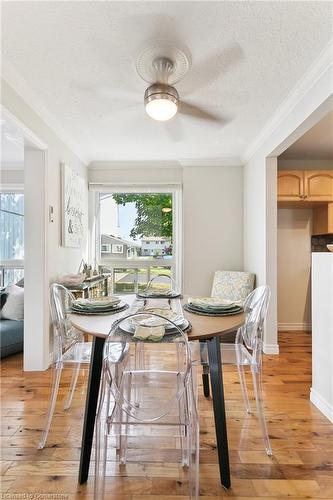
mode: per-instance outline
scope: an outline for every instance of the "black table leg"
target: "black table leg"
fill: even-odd
[[[103,350],[105,339],[98,337],[94,337],[93,342],[87,392],[85,410],[81,449],[79,476],[79,483],[82,484],[86,482],[88,478],[91,453],[98,399],[100,384],[103,355]]]
[[[230,477],[229,457],[228,448],[227,433],[224,396],[222,367],[221,362],[220,341],[219,337],[214,337],[214,338],[207,340],[210,374],[211,385],[215,423],[217,446],[221,484],[227,489],[231,486]]]

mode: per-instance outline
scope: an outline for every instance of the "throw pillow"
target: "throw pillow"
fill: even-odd
[[[2,309],[5,303],[7,298],[7,294],[5,290],[1,290],[0,293],[0,320],[2,317]]]
[[[11,285],[6,288],[6,293],[8,294],[7,299],[1,311],[2,315],[2,319],[16,320],[17,321],[23,320],[24,316],[24,289],[19,287],[15,285]]]
[[[22,287],[20,288],[24,288],[24,278],[23,278],[17,282],[16,285],[17,286]]]

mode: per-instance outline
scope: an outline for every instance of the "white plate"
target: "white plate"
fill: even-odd
[[[109,297],[89,298],[80,298],[75,300],[73,304],[73,305],[77,305],[81,307],[101,307],[114,306],[120,303],[121,301],[120,297],[114,296]]]

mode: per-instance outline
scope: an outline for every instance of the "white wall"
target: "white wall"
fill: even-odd
[[[60,274],[76,272],[82,257],[87,256],[87,242],[83,243],[82,248],[66,248],[61,246],[61,198],[60,163],[65,162],[82,175],[87,181],[87,170],[85,165],[28,105],[6,82],[2,79],[2,103],[6,110],[19,120],[23,125],[34,133],[46,146],[45,197],[46,213],[48,205],[54,205],[54,223],[46,223],[46,243],[45,270],[47,283],[57,280]],[[25,369],[32,370],[46,369],[48,363],[48,359],[39,360],[39,364],[31,363],[25,359]],[[25,196],[32,198],[39,194],[36,190],[40,189],[39,181],[29,184],[29,192],[25,191]],[[36,304],[31,297],[31,306],[36,312],[42,304]],[[31,168],[31,172],[24,173],[33,177],[36,173]],[[43,335],[48,337],[49,333],[43,331]],[[35,237],[32,230],[31,238]],[[35,272],[41,272],[37,268]],[[29,265],[28,260],[25,267]],[[26,297],[26,301],[30,299]]]
[[[185,294],[202,295],[210,294],[214,271],[219,270],[243,270],[243,171],[242,167],[185,167],[183,173],[184,247],[184,290]]]
[[[278,156],[315,124],[332,109],[332,61],[330,49],[313,67],[276,112],[271,121],[257,138],[251,148],[246,155],[244,171],[244,267],[255,272],[260,283],[266,283],[271,286],[272,292],[276,292],[276,284],[275,280],[277,263],[276,258],[276,252],[273,247],[276,246],[276,238],[271,238],[270,229],[272,225],[276,228],[276,207],[268,189],[272,187],[273,181],[270,175],[270,169],[276,169],[276,160],[272,163],[272,158]],[[276,310],[276,295],[272,294],[271,304],[267,320],[264,344],[264,352],[278,353],[276,313],[271,314],[271,309]]]
[[[89,166],[89,182],[119,184],[134,183],[144,184],[149,183],[182,184],[183,188],[183,273],[184,293],[193,294],[209,294],[214,271],[218,269],[243,270],[243,176],[242,167],[196,167],[192,166],[186,167],[137,168],[127,165],[122,168],[114,168],[114,162],[95,162]]]
[[[279,330],[306,330],[311,328],[311,247],[312,219],[313,213],[312,209],[303,209],[290,208],[286,209],[278,209],[278,251],[277,255],[278,275],[278,326]]]
[[[156,183],[181,183],[182,179],[182,169],[180,166],[162,167],[155,167],[153,162],[146,162],[143,164],[124,164],[118,163],[118,167],[115,167],[114,162],[108,162],[93,162],[89,164],[89,172],[88,176],[89,183],[136,184],[140,184],[144,185]]]
[[[286,159],[281,156],[278,160],[278,169],[281,170],[329,170],[333,169],[333,160],[326,160],[320,159],[322,160],[310,159]]]
[[[333,424],[333,334],[333,254],[326,252],[312,253],[312,288],[313,292],[312,307],[312,383],[310,395],[310,400]]]

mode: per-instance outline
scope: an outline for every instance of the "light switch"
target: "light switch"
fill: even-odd
[[[54,222],[54,207],[50,205],[49,206],[49,222],[52,223]]]

